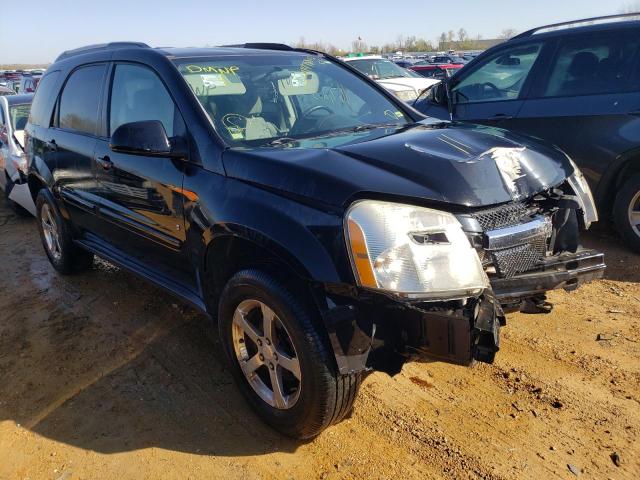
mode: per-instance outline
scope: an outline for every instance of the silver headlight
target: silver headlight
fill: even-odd
[[[569,184],[578,198],[582,212],[585,226],[588,229],[592,223],[598,221],[598,216],[597,211],[591,190],[586,180],[578,166],[570,159],[569,159],[574,169],[573,173],[567,180]]]
[[[402,297],[439,300],[461,299],[480,295],[488,286],[488,280],[478,256],[470,243],[457,219],[449,213],[426,208],[380,201],[365,200],[354,203],[347,213],[345,221],[346,236],[355,276],[360,286],[382,290]]]
[[[417,99],[417,94],[415,90],[411,89],[410,90],[406,90],[396,91],[394,93],[396,97],[405,102],[413,101]]]

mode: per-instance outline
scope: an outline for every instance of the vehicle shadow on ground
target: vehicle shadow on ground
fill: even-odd
[[[12,214],[0,199],[0,265],[5,266],[0,277],[0,422],[10,421],[39,435],[83,449],[106,453],[114,453],[154,447],[202,455],[233,456],[260,455],[275,451],[294,452],[302,443],[282,436],[263,423],[247,405],[225,366],[212,322],[168,295],[131,274],[98,260],[92,270],[73,276],[61,276],[54,272],[44,255],[34,219],[23,219]],[[10,448],[12,431],[19,435],[19,430],[5,429],[0,442]]]
[[[294,452],[299,443],[283,437],[262,423],[247,406],[214,352],[217,348],[205,334],[199,320],[175,327],[165,336],[149,344],[142,353],[128,363],[102,377],[55,409],[31,428],[35,433],[85,449],[106,453],[112,453],[152,447],[204,455],[231,456],[259,455],[275,451]]]

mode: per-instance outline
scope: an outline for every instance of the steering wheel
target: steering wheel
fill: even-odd
[[[327,106],[323,105],[317,105],[307,110],[301,114],[301,118],[306,118],[316,111],[324,110],[330,114],[330,115],[334,115],[335,113],[332,109]]]
[[[486,82],[482,84],[483,91],[485,87],[488,87],[495,92],[498,96],[502,96],[502,91],[494,84],[490,82]]]

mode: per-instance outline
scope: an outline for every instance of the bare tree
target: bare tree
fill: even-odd
[[[468,39],[468,35],[466,30],[464,28],[460,28],[458,31],[458,39],[460,42],[464,42]]]
[[[510,28],[509,28],[502,30],[502,31],[498,37],[501,39],[503,39],[507,40],[513,37],[518,33],[516,29]]]

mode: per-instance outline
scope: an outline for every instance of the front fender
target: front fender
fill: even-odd
[[[367,358],[373,339],[374,329],[370,320],[359,317],[348,301],[341,303],[333,292],[341,287],[348,290],[354,283],[344,239],[342,217],[334,213],[323,211],[240,181],[201,171],[201,174],[186,175],[183,189],[186,193],[184,201],[188,248],[199,261],[198,273],[200,280],[204,279],[208,248],[212,243],[229,236],[237,237],[250,242],[283,261],[298,278],[290,280],[307,282],[307,286],[325,326],[328,338],[334,353],[338,369],[342,374],[365,369]]]

